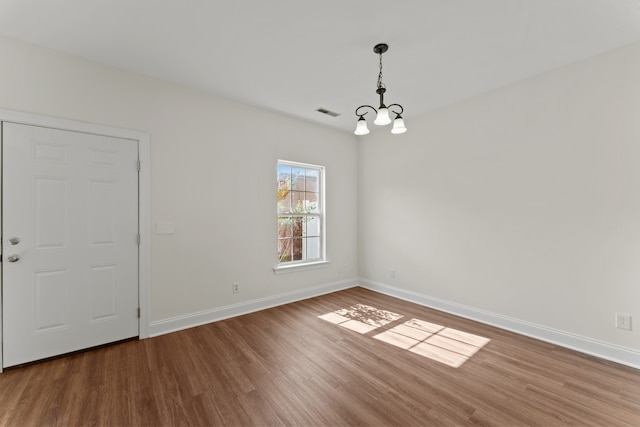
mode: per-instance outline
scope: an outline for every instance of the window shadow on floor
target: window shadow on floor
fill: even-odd
[[[321,319],[359,333],[366,334],[380,328],[384,330],[371,337],[386,343],[447,365],[456,368],[460,367],[490,341],[490,339],[441,325],[414,318],[393,326],[389,325],[404,318],[404,315],[362,304],[356,304],[348,308],[338,310],[317,317]],[[387,324],[391,327],[384,328]]]

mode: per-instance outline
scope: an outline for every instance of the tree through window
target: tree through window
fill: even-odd
[[[277,167],[277,202],[278,224],[278,264],[320,261],[324,259],[323,224],[323,178],[324,167],[311,165],[279,160]]]

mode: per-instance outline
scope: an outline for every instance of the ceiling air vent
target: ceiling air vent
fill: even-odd
[[[325,109],[326,108],[317,108],[316,111],[317,111],[324,114],[334,117],[340,116],[340,113],[339,113]]]

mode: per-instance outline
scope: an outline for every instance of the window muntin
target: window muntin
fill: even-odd
[[[277,202],[278,224],[278,265],[301,264],[324,260],[323,185],[324,167],[280,160],[277,166]]]

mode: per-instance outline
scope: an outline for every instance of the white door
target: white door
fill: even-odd
[[[6,367],[136,336],[138,329],[138,141],[4,122],[2,126],[2,263],[3,363]]]

